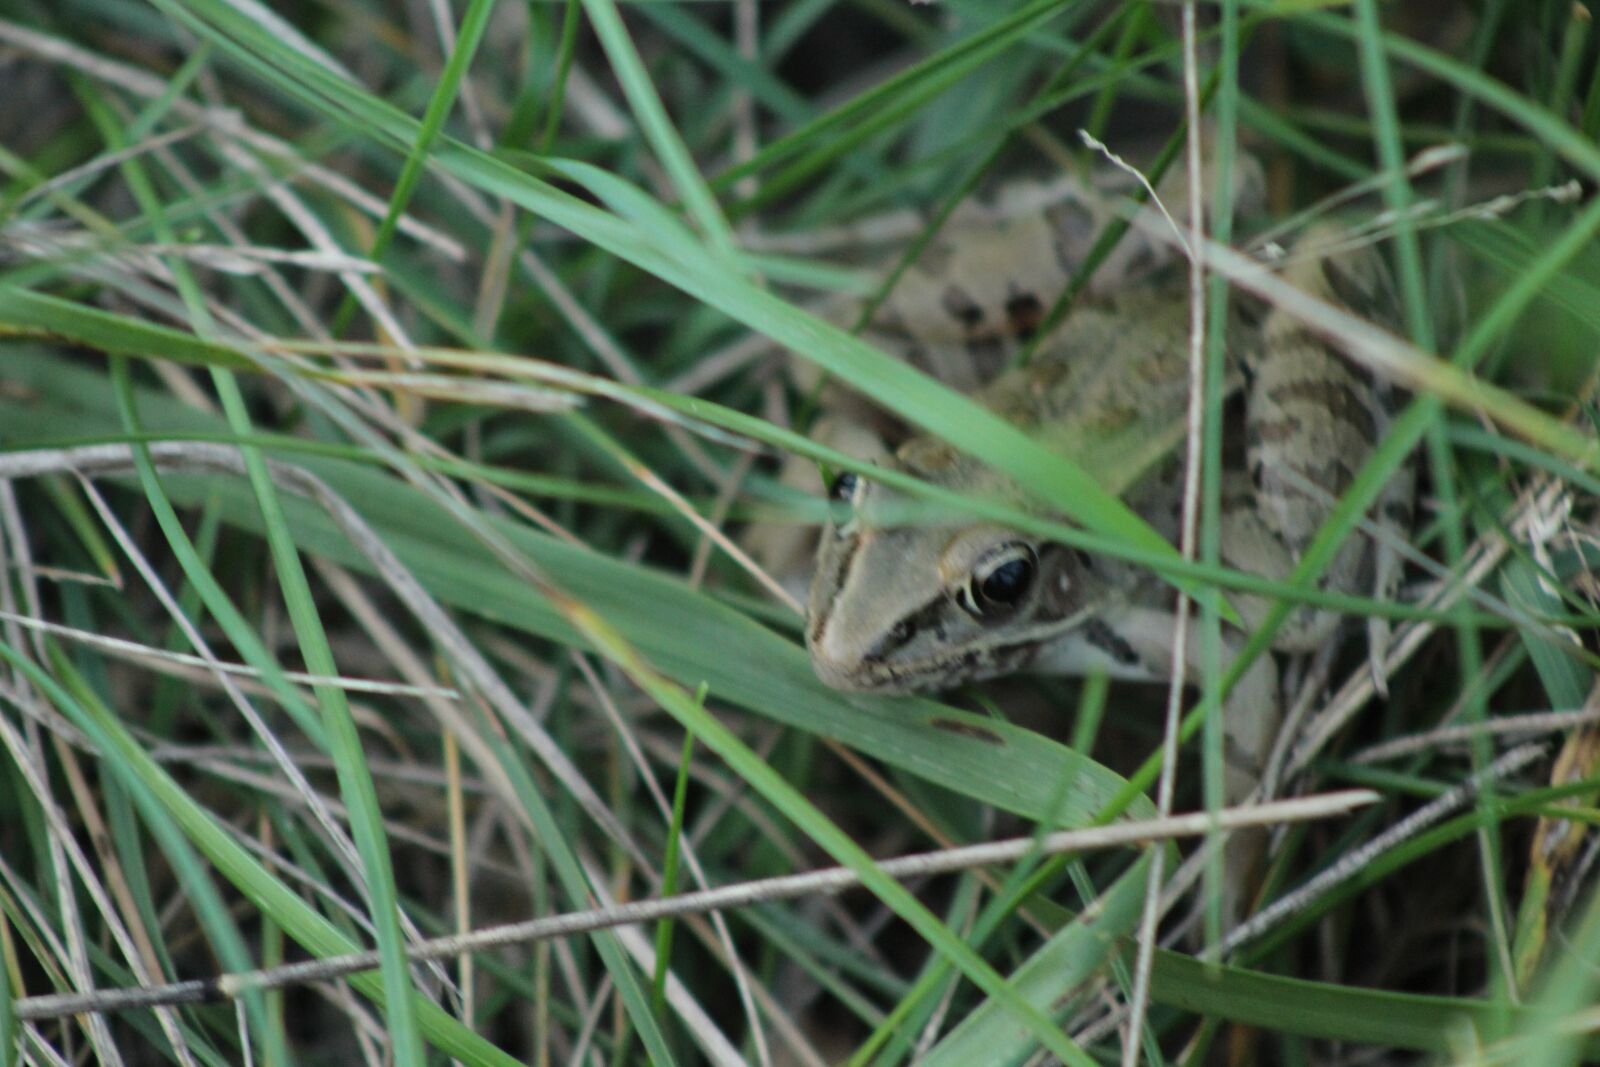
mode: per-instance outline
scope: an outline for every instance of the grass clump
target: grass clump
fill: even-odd
[[[1587,8],[1564,2],[1409,5],[1226,2],[1203,10],[1192,88],[1216,168],[1264,164],[1266,211],[1213,232],[1239,248],[1276,223],[1337,216],[1390,248],[1404,322],[1359,355],[1401,377],[1407,404],[1293,576],[1268,584],[1216,564],[1217,513],[1202,508],[1199,560],[1188,563],[1090,475],[968,399],[879,351],[833,309],[890,292],[880,260],[908,257],[963,207],[1014,180],[1102,168],[1080,130],[1153,173],[1182,164],[1185,64],[1174,9],[1134,0],[784,2],[262,6],[214,0],[16,2],[0,10],[7,88],[0,101],[0,583],[1,1019],[7,1054],[23,1062],[987,1064],[1117,1059],[1129,1041],[1154,1061],[1448,1057],[1557,1065],[1588,1055],[1599,935],[1585,861],[1593,804],[1594,355],[1600,324],[1600,69]],[[1396,643],[1382,698],[1354,639],[1284,671],[1302,734],[1286,765],[1289,792],[1375,789],[1362,811],[1282,832],[1261,904],[1312,884],[1319,892],[1216,962],[1182,939],[1153,956],[1148,1012],[1125,1025],[1149,849],[1027,859],[901,883],[875,859],[1152,812],[1161,715],[1138,687],[1033,679],[931,698],[842,695],[816,681],[800,645],[797,603],[740,548],[744,523],[816,524],[826,507],[779,482],[782,456],[865,469],[806,436],[817,395],[786,376],[784,360],[799,359],[1010,475],[1061,520],[906,485],[905,489],[1162,570],[1217,624],[1239,589],[1391,619]],[[427,938],[788,874],[837,862],[866,888],[408,961]],[[1336,597],[1316,581],[1389,477],[1410,462],[1423,483],[1401,595]],[[151,986],[374,949],[361,973],[260,988],[191,986],[188,1000],[109,1013],[50,1014],[40,996]],[[1201,809],[1215,734],[1185,754],[1177,806]],[[1224,681],[1216,661],[1186,706],[1199,733]],[[1383,832],[1428,809],[1438,816],[1377,851]]]

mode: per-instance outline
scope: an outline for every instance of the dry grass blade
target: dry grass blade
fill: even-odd
[[[1178,234],[1189,265],[1189,378],[1179,550],[1185,560],[1194,560],[1198,545],[1206,395],[1206,267],[1196,251],[1205,239],[1206,214],[1198,65],[1196,49],[1197,19],[1195,0],[1185,0],[1182,10],[1183,82],[1187,131],[1185,159],[1190,196],[1187,234]],[[1123,1039],[1122,1067],[1137,1067],[1142,1046],[1158,923],[1160,919],[1166,853],[1157,849],[1152,857],[1138,937],[1133,989],[1129,1001],[1129,1025]],[[1187,682],[1191,601],[1186,592],[1179,591],[1172,639],[1171,670],[1163,732],[1162,765],[1157,790],[1157,811],[1164,815],[1171,810],[1175,786],[1183,692]],[[1176,223],[1148,183],[1153,199],[1176,231]]]
[[[158,669],[193,668],[245,678],[258,678],[259,672],[247,665],[210,660],[202,656],[156,648],[140,643],[7,612],[0,612],[0,620],[14,623],[24,628],[92,646],[130,661],[148,664]],[[461,698],[459,692],[453,688],[348,677],[330,677],[290,671],[284,673],[289,680],[308,686],[334,686],[348,691],[382,695],[455,700]]]

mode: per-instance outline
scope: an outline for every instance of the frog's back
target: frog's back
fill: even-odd
[[[1120,494],[1132,488],[1176,452],[1185,432],[1189,373],[1189,325],[1186,288],[1166,283],[1081,307],[1041,344],[1030,364],[1003,374],[975,396],[982,404],[1014,423],[1034,430],[1046,444],[1081,465],[1109,491]],[[1225,355],[1224,392],[1236,394],[1242,385],[1241,365],[1249,362],[1258,337],[1238,310],[1230,309]]]

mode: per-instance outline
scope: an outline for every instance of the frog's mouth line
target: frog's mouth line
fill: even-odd
[[[1033,641],[1019,641],[1002,645],[969,650],[955,657],[898,664],[877,663],[866,667],[847,680],[850,691],[898,695],[934,692],[950,689],[965,681],[980,681],[1003,674],[1017,672],[1038,650]],[[984,669],[977,669],[980,662],[985,664]]]
[[[1048,640],[1080,627],[1094,618],[1094,608],[1084,608],[1068,617],[1026,632],[1009,641],[966,650],[957,654],[897,663],[886,662],[874,656],[862,659],[855,671],[846,675],[812,654],[813,667],[828,685],[845,691],[890,694],[908,694],[953,688],[960,681],[977,681],[1021,670]]]

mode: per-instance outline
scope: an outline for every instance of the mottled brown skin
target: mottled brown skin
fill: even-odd
[[[823,530],[808,599],[807,646],[819,678],[840,689],[888,692],[936,690],[1022,670],[1161,681],[1173,672],[1174,596],[1168,584],[1119,559],[1089,555],[965,515],[911,526],[884,520],[898,502],[895,490],[864,476],[845,485],[850,519]],[[1229,311],[1225,387],[1230,399],[1223,477],[1222,556],[1231,567],[1274,578],[1286,577],[1386,427],[1387,407],[1376,385],[1288,315],[1238,302]],[[1177,271],[1155,270],[1137,285],[1076,309],[1024,368],[1006,371],[975,392],[975,399],[1073,458],[1164,535],[1175,540],[1182,497],[1179,475],[1187,399],[1188,296]],[[1370,318],[1388,320],[1391,288],[1383,260],[1369,249],[1338,250],[1340,231],[1317,227],[1295,242],[1280,273],[1299,288]],[[1257,782],[1278,722],[1275,666],[1262,658],[1235,689],[1225,711],[1229,755],[1228,798],[1241,800]],[[980,286],[950,282],[942,302],[945,336],[965,335],[982,355],[988,339],[977,331],[1006,320],[1005,306],[1049,306],[1057,293],[995,269]],[[1010,481],[933,437],[913,437],[881,463],[950,489],[1030,508],[1033,502]],[[1390,591],[1398,573],[1397,563],[1358,538],[1347,545],[1322,581],[1325,589]],[[1307,651],[1330,639],[1339,620],[1327,612],[1301,608],[1274,640],[1279,651]],[[1409,508],[1410,482],[1405,476],[1388,492],[1378,520],[1390,525]],[[980,596],[987,577],[1014,558],[1025,560],[1003,576],[1004,603]],[[1271,604],[1241,595],[1231,599],[1247,626],[1258,622]],[[1019,566],[1028,573],[1020,591],[1009,581]],[[1191,680],[1200,657],[1191,648],[1186,672]],[[964,258],[949,254],[938,265],[951,270]]]
[[[892,518],[899,494],[876,480],[850,475],[834,494],[851,517],[822,531],[808,597],[807,647],[819,678],[838,689],[883,692],[935,691],[1020,671],[1164,681],[1174,672],[1175,597],[1170,585],[1119,558],[1093,556],[967,515],[907,526]],[[1188,381],[1188,293],[1180,275],[1152,254],[1134,258],[1143,274],[1134,285],[1084,302],[1039,348],[1026,368],[1001,370],[1076,269],[1058,216],[1004,229],[986,229],[918,264],[904,299],[888,306],[868,334],[953,385],[1075,460],[1166,537],[1176,540],[1182,499],[1181,473]],[[1273,578],[1286,577],[1387,426],[1389,405],[1382,389],[1287,314],[1235,301],[1226,324],[1226,414],[1221,526],[1222,560],[1234,568]],[[1342,232],[1326,227],[1307,231],[1284,260],[1282,277],[1317,297],[1392,326],[1392,286],[1383,260],[1370,249],[1341,250]],[[1234,687],[1224,708],[1227,803],[1242,802],[1260,781],[1280,720],[1276,664],[1262,656]],[[912,437],[889,454],[875,442],[869,451],[879,464],[952,490],[1028,508],[1034,503],[1010,481],[934,437]],[[1397,554],[1354,538],[1321,579],[1324,589],[1392,594],[1400,573]],[[1240,834],[1228,846],[1225,910],[1239,917],[1266,842],[1260,834]],[[1332,638],[1339,618],[1304,607],[1293,613],[1274,639],[1279,651],[1307,652]],[[1408,470],[1386,489],[1374,519],[1397,533],[1408,529],[1412,486]],[[1230,598],[1247,627],[1259,622],[1271,605],[1258,597]],[[870,436],[846,413],[831,427],[836,441]],[[1193,627],[1185,659],[1186,680],[1195,682],[1202,659]],[[1388,631],[1379,620],[1368,624],[1373,648],[1381,648]],[[984,596],[1001,568],[1003,598]],[[1243,634],[1229,632],[1224,655],[1237,648]]]

